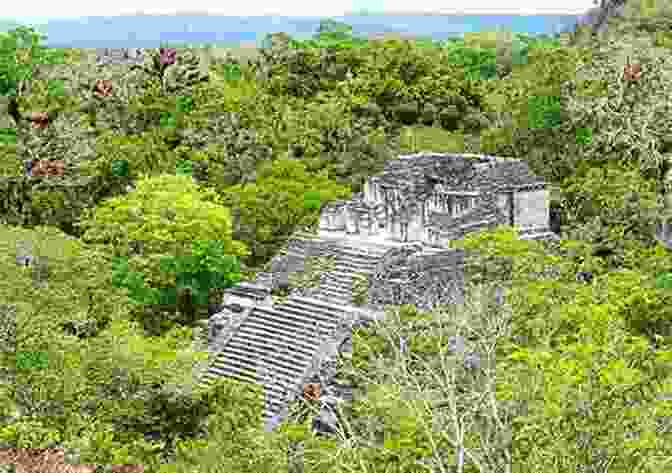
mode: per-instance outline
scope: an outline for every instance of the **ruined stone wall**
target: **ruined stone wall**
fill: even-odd
[[[459,250],[452,250],[430,256],[424,255],[412,255],[406,261],[388,265],[383,270],[373,274],[369,278],[368,304],[375,306],[410,304],[414,305],[423,310],[428,310],[440,305],[456,303],[463,301],[464,277],[464,252]]]
[[[547,229],[548,227],[550,218],[549,213],[549,192],[545,189],[533,189],[517,192],[514,196],[514,224],[518,226],[521,231],[532,229]]]
[[[305,268],[306,257],[322,257],[335,256],[337,252],[334,244],[322,241],[305,239],[298,237],[293,237],[288,241],[286,249],[273,257],[269,264],[267,273],[270,277],[270,287],[273,288],[289,284],[289,275],[292,273],[303,272]]]

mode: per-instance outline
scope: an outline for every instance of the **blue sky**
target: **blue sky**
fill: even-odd
[[[594,6],[592,0],[546,0],[542,2],[529,0],[515,0],[507,1],[504,7],[501,0],[470,0],[466,2],[452,0],[417,0],[413,2],[406,0],[352,0],[344,2],[307,2],[303,0],[251,0],[234,2],[206,0],[190,0],[186,3],[182,0],[115,0],[111,2],[83,2],[79,0],[61,0],[9,1],[3,2],[2,17],[6,19],[14,19],[19,22],[42,23],[50,19],[89,16],[113,16],[138,13],[159,14],[187,13],[192,12],[232,16],[251,16],[276,14],[286,16],[340,16],[348,12],[364,10],[389,13],[398,12],[423,12],[465,14],[576,14],[583,13]],[[41,16],[34,16],[37,11]],[[469,8],[464,7],[465,2]]]

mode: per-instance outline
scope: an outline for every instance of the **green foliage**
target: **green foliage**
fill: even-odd
[[[66,200],[64,195],[62,192],[54,191],[36,191],[32,193],[31,198],[32,203],[38,208],[45,209],[60,209],[64,208]]]
[[[614,253],[612,262],[619,262],[633,240],[645,245],[653,244],[653,229],[663,210],[658,194],[659,190],[656,181],[644,179],[638,171],[609,164],[602,167],[593,167],[584,172],[578,172],[564,184],[563,207],[567,224],[566,228],[567,234],[577,239],[580,234],[584,240],[593,242],[598,248],[607,245]]]
[[[34,253],[49,256],[50,288],[33,289],[29,273],[13,264],[15,231],[0,236],[0,298],[16,305],[19,341],[25,352],[47,353],[49,362],[39,370],[22,370],[20,384],[28,389],[15,400],[18,408],[45,413],[38,424],[28,416],[3,428],[1,438],[32,447],[62,441],[100,463],[145,463],[151,471],[287,471],[287,448],[301,443],[308,471],[450,471],[460,444],[466,448],[464,471],[573,472],[586,470],[665,472],[672,448],[657,426],[670,412],[663,395],[670,390],[670,253],[650,239],[652,227],[663,211],[658,198],[668,153],[669,60],[650,46],[664,47],[667,19],[641,17],[614,23],[610,41],[594,36],[588,48],[566,47],[553,40],[495,34],[435,46],[396,40],[368,43],[351,37],[351,27],[326,19],[313,40],[296,41],[283,34],[270,35],[258,64],[246,68],[229,62],[209,83],[198,81],[192,56],[186,56],[164,84],[136,74],[140,92],[109,107],[98,102],[97,147],[91,173],[139,179],[138,191],[104,201],[83,222],[87,251],[62,235]],[[313,436],[306,421],[265,435],[251,419],[260,419],[260,392],[244,400],[225,388],[202,398],[185,398],[150,386],[170,379],[176,386],[192,379],[191,363],[206,354],[189,350],[190,327],[175,327],[160,336],[146,337],[132,318],[134,308],[178,304],[186,292],[199,305],[208,293],[239,281],[237,257],[246,253],[234,236],[251,247],[250,260],[267,260],[295,229],[315,226],[320,207],[335,198],[347,198],[397,150],[470,151],[477,143],[485,153],[523,158],[537,172],[561,187],[564,241],[557,245],[520,241],[513,231],[479,233],[454,244],[477,252],[466,269],[473,287],[506,286],[506,302],[497,309],[475,296],[468,308],[424,313],[408,307],[388,309],[395,317],[354,334],[353,378],[363,391],[345,422],[350,438],[343,442]],[[22,108],[66,107],[72,86],[58,74],[43,76],[29,57],[39,57],[37,43],[26,31],[0,46],[0,86],[13,94],[24,81],[31,93],[19,101]],[[480,354],[497,353],[497,370],[469,374],[446,349],[446,336],[460,333]],[[96,320],[101,328],[94,338],[54,337],[64,320]],[[161,445],[144,442],[142,434],[156,425],[178,448],[166,448],[178,461],[159,461]],[[194,160],[209,161],[212,189],[195,184],[189,175]],[[20,169],[20,159],[45,149],[9,146],[2,150],[9,158],[2,168]],[[621,73],[626,54],[644,70],[641,79],[625,87]],[[310,285],[319,273],[314,266],[292,278],[293,284]],[[80,64],[74,70],[89,86],[101,75]],[[56,130],[79,131],[79,120],[59,119]],[[126,252],[130,240],[146,244],[142,256]],[[590,284],[576,282],[578,270],[594,273]],[[436,400],[454,402],[454,410],[437,408]],[[408,354],[400,353],[398,338],[406,337]],[[122,90],[132,82],[123,79],[113,90]],[[75,148],[64,144],[54,158]],[[241,217],[233,222],[226,205]],[[31,47],[18,48],[19,36]]]
[[[130,270],[127,258],[119,257],[115,257],[113,261],[112,283],[119,288],[125,288],[129,290],[129,296],[135,303],[142,304],[152,304],[159,303],[158,290],[151,288],[145,286],[145,280],[142,273]]]
[[[672,273],[663,273],[656,277],[656,287],[662,289],[672,289]]]
[[[230,287],[240,281],[240,269],[237,258],[233,256],[226,255],[223,241],[193,241],[191,254],[177,257],[168,257],[160,261],[164,272],[176,272],[176,286],[181,287],[189,287],[196,304],[208,304],[210,290],[218,288],[222,289]]]
[[[176,98],[176,111],[183,113],[191,113],[194,109],[194,99],[190,96],[178,95]]]
[[[368,277],[363,274],[356,274],[353,278],[353,302],[357,305],[363,305],[367,301],[368,293]]]
[[[304,263],[304,269],[301,271],[293,271],[289,273],[288,280],[288,288],[276,288],[271,295],[276,303],[283,303],[286,299],[290,292],[296,289],[300,291],[316,288],[320,285],[320,280],[322,275],[335,270],[335,259],[332,257],[307,257]]]
[[[661,432],[655,433],[655,424],[664,420],[653,412],[669,412],[658,399],[666,383],[652,381],[670,378],[669,367],[654,359],[649,343],[632,323],[648,321],[648,338],[668,333],[665,325],[667,298],[653,288],[655,270],[647,274],[639,272],[594,273],[598,282],[591,287],[582,287],[572,277],[577,268],[568,260],[580,253],[578,242],[563,241],[561,246],[572,252],[546,254],[553,247],[519,240],[509,228],[493,232],[480,232],[455,243],[467,249],[477,250],[486,263],[495,257],[512,259],[511,289],[506,299],[513,309],[510,320],[482,305],[470,305],[474,293],[469,291],[464,319],[454,319],[453,310],[421,314],[403,307],[388,315],[387,322],[354,333],[352,369],[360,383],[366,380],[368,396],[353,401],[353,424],[365,439],[379,425],[378,448],[358,452],[358,461],[384,463],[389,456],[402,463],[404,459],[395,451],[396,441],[420,447],[428,445],[450,463],[460,440],[451,434],[440,435],[452,429],[463,434],[466,447],[479,452],[465,458],[464,472],[500,459],[517,471],[535,471],[542,464],[545,471],[580,471],[581,466],[597,463],[602,455],[624,472],[641,465],[644,471],[655,471],[662,463],[642,460],[651,452],[667,452],[672,446]],[[497,412],[485,408],[480,400],[489,396],[460,375],[446,349],[446,333],[460,329],[487,352],[483,343],[493,343],[498,334],[507,333],[498,343],[497,374],[488,378],[498,386],[490,392],[499,400]],[[460,416],[433,410],[432,420],[423,419],[432,402],[413,406],[413,399],[432,399],[430,393],[438,393],[441,406],[456,406]],[[642,259],[639,268],[663,268],[670,256],[655,250]],[[408,357],[401,356],[396,340],[401,336],[408,336]],[[512,420],[499,425],[513,434],[507,439],[492,429],[505,418]],[[508,405],[525,404],[524,413],[513,414]],[[509,452],[505,459],[497,448],[500,437]],[[430,450],[420,450],[414,460],[425,459]],[[404,409],[410,409],[412,422],[404,423]],[[606,419],[618,416],[621,422],[617,428]],[[549,266],[557,269],[557,273],[548,273]],[[419,439],[430,434],[433,440]],[[659,346],[670,346],[662,339]],[[343,461],[350,456],[342,451]],[[467,418],[474,408],[473,420]],[[403,451],[412,455],[412,448]]]
[[[123,287],[129,290],[129,297],[139,306],[173,307],[180,306],[181,293],[188,297],[180,312],[188,312],[198,305],[207,305],[213,290],[226,288],[239,281],[240,271],[236,257],[246,254],[245,248],[238,242],[231,240],[231,224],[228,210],[216,204],[217,198],[212,192],[199,193],[189,178],[178,176],[164,176],[164,179],[144,180],[138,184],[137,194],[110,199],[97,209],[92,220],[85,220],[82,224],[86,229],[84,238],[90,238],[94,241],[113,241],[121,255],[127,254],[127,244],[131,241],[143,242],[143,256],[120,256],[116,259],[113,280],[116,287]],[[200,237],[209,234],[218,240],[200,241]],[[164,204],[154,205],[157,194]],[[141,197],[152,194],[152,201]]]
[[[260,166],[256,182],[252,184],[239,185],[228,188],[224,197],[224,203],[239,213],[240,223],[240,239],[250,246],[252,255],[269,258],[286,236],[303,227],[312,227],[317,223],[319,206],[337,198],[345,198],[350,193],[347,188],[336,183],[324,172],[317,174],[308,172],[305,165],[300,160],[280,159],[269,165]]]
[[[10,446],[13,448],[47,448],[60,441],[61,437],[58,431],[46,425],[38,419],[25,419],[0,427],[0,444],[4,446]]]
[[[2,33],[0,40],[0,95],[16,95],[21,82],[30,79],[35,70],[36,64],[52,64],[59,63],[63,58],[63,54],[56,50],[51,50],[39,45],[39,41],[47,38],[37,33],[31,28],[21,26],[7,33]]]
[[[193,171],[193,169],[192,162],[188,160],[178,160],[176,167],[176,174],[178,175],[191,176]]]
[[[243,246],[230,240],[231,230],[231,222],[228,210],[219,204],[219,199],[213,191],[198,188],[191,179],[184,176],[162,175],[155,177],[145,177],[138,180],[136,190],[123,196],[108,199],[96,208],[92,215],[88,215],[79,225],[85,229],[84,239],[113,241],[117,244],[133,240],[146,242],[147,251],[151,253],[160,249],[166,251],[175,251],[175,245],[189,243],[195,239],[222,239],[225,243],[225,250],[231,254],[240,255],[245,251]]]
[[[492,49],[479,48],[451,45],[447,50],[446,58],[453,64],[458,65],[464,72],[467,78],[471,80],[486,80],[495,78],[497,74],[496,65],[496,52]]]
[[[64,80],[53,80],[48,82],[47,87],[47,95],[54,97],[63,97],[65,94]]]
[[[175,106],[174,110],[168,111],[163,110],[159,112],[160,119],[159,120],[159,126],[167,129],[174,130],[181,126],[183,120],[182,115],[193,112],[194,108],[194,98],[189,96],[178,95],[175,100]]]
[[[547,129],[552,128],[560,124],[561,120],[560,116],[561,112],[560,101],[559,97],[540,96],[534,96],[529,98],[528,107],[529,128],[533,130],[540,129]]]
[[[37,370],[45,369],[48,364],[48,354],[44,352],[24,351],[17,351],[16,356],[16,368],[20,370],[34,369]]]
[[[96,146],[97,156],[95,160],[84,163],[81,169],[82,174],[107,176],[119,171],[114,166],[120,166],[112,163],[120,161],[128,161],[129,176],[135,179],[144,174],[166,172],[175,173],[175,158],[170,155],[168,146],[163,140],[161,136],[155,133],[146,132],[138,135],[117,135],[113,133],[103,133],[96,138]]]
[[[576,144],[586,145],[591,143],[592,139],[592,130],[589,128],[578,128],[576,132]]]
[[[195,467],[203,471],[229,471],[270,473],[274,471],[286,471],[287,463],[286,451],[287,441],[280,436],[266,434],[261,430],[263,395],[259,385],[229,380],[221,379],[203,395],[215,409],[208,420],[208,437],[200,439],[182,439],[177,442],[176,471],[180,472],[194,471]]]
[[[226,64],[223,68],[222,72],[224,80],[229,81],[237,81],[241,79],[242,74],[240,66],[236,64]]]
[[[0,145],[12,144],[16,144],[16,128],[0,128]]]
[[[128,160],[114,160],[111,164],[111,171],[114,176],[128,176],[129,166]]]
[[[549,45],[542,47],[530,46],[527,63],[501,79],[488,85],[483,102],[484,112],[496,119],[492,127],[481,133],[482,152],[495,155],[524,157],[534,172],[555,183],[573,174],[579,159],[577,154],[585,151],[585,141],[576,137],[582,133],[576,129],[590,129],[595,131],[596,127],[564,118],[570,116],[563,107],[568,101],[560,90],[562,83],[576,80],[578,68],[590,62],[593,52],[586,48],[566,48]],[[571,130],[571,135],[567,135],[565,130]]]

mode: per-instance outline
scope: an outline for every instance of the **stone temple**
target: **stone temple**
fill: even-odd
[[[264,425],[271,430],[288,415],[289,402],[300,398],[307,386],[319,394],[320,415],[314,422],[315,430],[330,433],[335,427],[334,405],[352,399],[352,388],[335,383],[334,357],[352,350],[350,338],[353,328],[384,316],[386,305],[412,304],[422,310],[463,301],[465,251],[451,247],[451,243],[468,233],[502,225],[516,226],[522,239],[546,239],[557,238],[549,229],[549,192],[543,179],[534,175],[523,161],[478,155],[422,153],[402,156],[388,162],[380,175],[370,177],[362,193],[347,201],[330,202],[321,209],[319,228],[316,233],[298,233],[290,239],[285,250],[276,255],[265,272],[258,273],[254,281],[241,283],[226,291],[221,311],[210,318],[201,329],[208,332],[207,347],[212,359],[195,370],[196,386],[203,386],[220,376],[262,384],[265,392]],[[292,289],[284,302],[274,302],[270,292],[292,272],[302,271],[307,257],[330,256],[335,265],[320,275],[318,287]],[[353,283],[357,274],[366,281],[365,297],[354,304]]]
[[[363,194],[348,202],[335,202],[322,210],[320,224],[320,236],[347,238],[354,234],[374,241],[419,242],[430,246],[447,248],[452,240],[462,238],[466,233],[501,224],[518,226],[522,238],[544,238],[549,236],[549,193],[543,180],[531,173],[525,161],[485,156],[421,154],[400,157],[388,163],[381,175],[369,178]]]

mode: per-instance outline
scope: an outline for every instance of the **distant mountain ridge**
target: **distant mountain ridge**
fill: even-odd
[[[261,42],[268,33],[283,31],[298,39],[307,39],[314,34],[320,22],[321,17],[282,17],[270,16],[248,17],[234,17],[207,15],[126,15],[114,17],[92,17],[56,20],[39,26],[35,29],[47,35],[46,45],[52,47],[98,48],[107,47],[157,47],[163,43],[228,45],[252,41]],[[577,21],[579,15],[541,15],[533,16],[511,15],[431,15],[427,14],[409,15],[359,14],[332,18],[351,25],[355,36],[368,37],[387,33],[430,37],[436,41],[458,36],[466,32],[490,31],[498,29],[521,33],[551,35],[570,29]],[[12,20],[0,20],[0,30],[6,31],[10,29]]]

